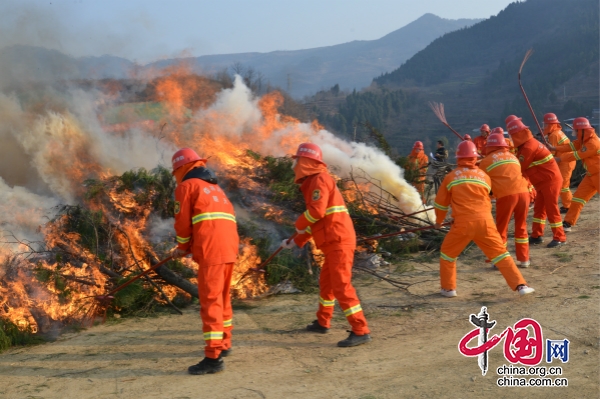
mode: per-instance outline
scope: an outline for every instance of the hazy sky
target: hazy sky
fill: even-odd
[[[449,19],[468,18],[487,18],[496,14],[513,1],[507,0],[313,0],[290,1],[284,0],[164,0],[0,0],[0,47],[16,43],[47,46],[77,56],[111,54],[137,60],[143,63],[157,59],[177,56],[291,50],[332,45],[355,40],[370,40],[379,38],[409,23],[427,12]]]

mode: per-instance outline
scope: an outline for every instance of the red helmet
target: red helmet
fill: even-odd
[[[520,120],[523,118],[518,117],[515,115],[509,115],[505,120],[505,125],[508,125],[511,121],[516,120]]]
[[[293,156],[293,158],[302,157],[310,158],[318,161],[323,163],[322,156],[322,152],[319,146],[315,144],[311,143],[303,143],[299,145],[296,155]]]
[[[189,148],[182,148],[175,153],[172,158],[172,168],[173,172],[174,172],[181,167],[187,163],[194,162],[199,160],[206,161],[206,159],[201,158],[195,151]]]
[[[508,147],[508,145],[502,133],[491,133],[487,140],[486,147]]]
[[[463,136],[464,141],[465,140],[471,141],[472,139],[470,135],[466,134]]]
[[[420,141],[416,141],[414,144],[413,149],[423,149],[424,147],[422,142]]]
[[[484,131],[489,133],[490,132],[490,128],[489,125],[485,124],[483,124],[480,128],[479,130],[483,132]]]
[[[524,125],[520,118],[516,118],[518,119],[514,119],[507,124],[507,130],[510,135],[512,135],[523,130],[528,128],[528,126]]]
[[[504,134],[504,129],[501,127],[495,127],[497,128],[492,129],[491,133],[492,135],[498,133],[500,134]]]
[[[588,119],[584,117],[578,117],[573,120],[573,129],[578,130],[584,129],[588,129],[592,128]]]
[[[548,113],[544,115],[544,124],[558,124],[560,123],[557,117],[554,113]]]
[[[456,156],[456,158],[477,158],[478,156],[477,148],[473,142],[471,141],[465,141],[467,140],[460,142],[457,147]]]

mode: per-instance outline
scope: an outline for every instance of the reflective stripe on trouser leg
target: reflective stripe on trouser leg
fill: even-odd
[[[572,194],[569,188],[570,186],[570,181],[573,169],[575,168],[574,162],[560,162],[558,165],[560,170],[563,181],[562,183],[560,196],[562,205],[565,208],[570,208],[572,198]]]
[[[578,187],[573,196],[572,203],[567,214],[565,216],[564,220],[574,226],[576,224],[583,206],[598,192],[600,184],[600,174],[595,174],[590,176],[586,175]]]
[[[319,304],[317,314],[317,320],[320,325],[329,329],[331,319],[333,315],[335,302],[335,298],[333,294],[330,269],[330,265],[327,266],[324,264],[320,274],[319,285],[320,289],[319,292]]]
[[[445,237],[440,250],[440,285],[442,289],[449,290],[456,290],[456,262],[457,258],[465,247],[468,245],[471,240],[469,229],[471,223],[467,223],[467,225],[458,224],[454,223]]]
[[[560,194],[560,190],[562,185],[562,181],[552,181],[550,185],[545,185],[540,191],[543,193],[545,210],[548,221],[552,229],[553,235],[553,240],[562,242],[566,242],[566,236],[562,226],[562,219],[558,205],[558,201]]]
[[[510,255],[506,250],[492,220],[484,220],[479,230],[478,234],[474,236],[473,240],[476,244],[500,271],[511,289],[516,290],[517,285],[527,284]]]
[[[230,308],[230,303],[228,303],[229,293],[228,288],[230,284],[233,263],[227,264],[220,264],[208,266],[199,266],[198,271],[198,287],[200,303],[200,313],[202,321],[203,335],[205,342],[205,357],[217,359],[224,345],[225,333],[224,320],[231,320],[231,310],[228,311],[228,316],[224,317],[225,309]]]
[[[514,228],[515,244],[516,258],[520,261],[525,261],[529,260],[529,245],[527,227],[527,218],[529,210],[530,196],[528,192],[519,194],[519,199],[514,210]]]
[[[545,203],[546,199],[543,190],[536,189],[537,194],[535,199],[534,206],[534,210],[532,228],[532,237],[536,238],[544,235],[546,216],[546,208]]]
[[[340,306],[345,312],[346,317],[354,333],[358,335],[368,334],[370,331],[355,290],[351,283],[354,252],[354,248],[346,248],[348,249],[331,250],[325,253],[325,259],[321,275],[325,272],[329,274],[332,291]],[[325,296],[321,295],[323,299],[327,299]],[[333,306],[328,308],[333,310]],[[324,306],[320,305],[320,309]]]

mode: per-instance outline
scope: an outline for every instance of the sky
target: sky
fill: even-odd
[[[305,0],[298,1],[278,0],[86,0],[1,0],[0,5],[0,47],[16,44],[36,45],[56,49],[74,56],[84,56],[110,54],[145,63],[161,59],[185,56],[290,50],[328,46],[356,40],[374,40],[402,27],[426,13],[432,13],[446,19],[473,18],[487,18],[498,13],[514,0]]]

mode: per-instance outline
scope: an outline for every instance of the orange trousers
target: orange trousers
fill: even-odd
[[[572,204],[567,213],[564,220],[570,224],[575,225],[579,217],[583,207],[594,195],[600,191],[600,174],[596,174],[592,175],[586,175],[578,187],[572,199]]]
[[[332,250],[325,253],[325,260],[320,275],[320,291],[319,308],[317,312],[317,318],[320,325],[329,328],[334,309],[335,301],[337,299],[342,310],[352,328],[353,332],[358,335],[368,334],[370,331],[359,300],[355,290],[351,283],[354,254],[354,249],[346,249]]]
[[[572,199],[572,194],[570,190],[570,182],[571,176],[576,164],[575,162],[566,162],[562,161],[558,163],[561,174],[563,180],[560,195],[561,200],[563,208],[570,208]]]
[[[204,267],[200,266],[198,272],[198,286],[200,305],[200,314],[203,326],[203,334],[205,342],[205,355],[206,357],[215,359],[219,357],[221,351],[231,348],[231,342],[232,318],[233,314],[230,297],[230,287],[232,274],[234,263],[228,263],[226,264],[218,264]]]
[[[496,206],[496,226],[503,242],[506,247],[507,239],[508,226],[512,215],[514,214],[514,231],[516,255],[517,259],[522,262],[529,260],[529,245],[527,227],[527,218],[531,196],[529,192],[507,195],[497,199]]]
[[[498,232],[493,219],[480,219],[469,221],[455,221],[450,230],[443,241],[440,253],[440,268],[441,288],[447,290],[456,290],[456,260],[465,247],[473,240],[476,244],[499,270],[512,290],[516,290],[519,285],[526,285],[525,281],[509,253],[506,249]]]
[[[562,242],[566,242],[566,237],[562,225],[562,220],[558,204],[558,200],[563,181],[552,181],[540,188],[536,187],[537,193],[534,205],[534,210],[532,230],[532,237],[536,238],[543,236],[547,217],[553,233],[553,240]]]

